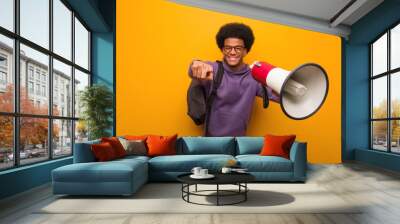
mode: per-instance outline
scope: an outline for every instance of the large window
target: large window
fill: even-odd
[[[14,9],[13,11],[14,0],[1,0],[0,3],[0,26],[11,31],[15,30],[14,29],[14,19],[13,21],[14,15]]]
[[[72,155],[74,142],[87,140],[87,134],[86,125],[79,120],[80,113],[79,102],[80,93],[86,86],[90,85],[90,32],[85,24],[79,18],[64,0],[0,0],[0,170],[8,169],[20,166]]]
[[[400,153],[400,67],[400,23],[398,25],[390,29],[382,35],[370,45],[371,59],[371,78],[370,76],[371,88],[370,92],[371,98],[371,149],[395,153]]]

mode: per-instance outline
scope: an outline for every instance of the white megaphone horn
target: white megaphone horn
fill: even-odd
[[[269,87],[279,94],[281,108],[285,114],[290,118],[298,120],[304,119],[309,117],[316,113],[325,101],[328,91],[328,78],[326,72],[320,65],[313,63],[309,63],[303,64],[291,71],[288,71],[274,66],[265,62],[256,61],[250,66],[252,75],[256,80]]]

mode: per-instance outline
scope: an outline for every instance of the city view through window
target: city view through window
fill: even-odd
[[[371,140],[371,145],[372,149],[396,153],[400,153],[400,67],[400,24],[387,31],[370,45],[371,56]]]
[[[74,142],[87,140],[87,132],[85,123],[79,120],[81,112],[79,95],[90,82],[90,33],[70,8],[60,0],[20,0],[19,12],[20,16],[20,27],[15,28],[14,19],[14,0],[0,0],[0,170],[66,156],[72,155]],[[43,12],[52,10],[52,18],[49,18],[49,13]],[[17,34],[15,30],[21,31]]]

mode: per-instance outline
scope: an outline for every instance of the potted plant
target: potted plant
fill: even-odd
[[[83,122],[80,122],[81,126],[84,124],[87,127],[89,140],[98,139],[98,138],[110,136],[110,134],[107,130],[112,126],[112,120],[111,120],[113,112],[113,94],[106,85],[99,84],[95,84],[87,87],[80,93],[80,98],[79,105],[82,109],[82,116]]]

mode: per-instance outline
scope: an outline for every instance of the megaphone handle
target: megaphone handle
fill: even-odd
[[[264,110],[266,108],[268,108],[269,104],[269,100],[268,91],[266,86],[264,86],[262,87],[263,91],[263,106]]]

